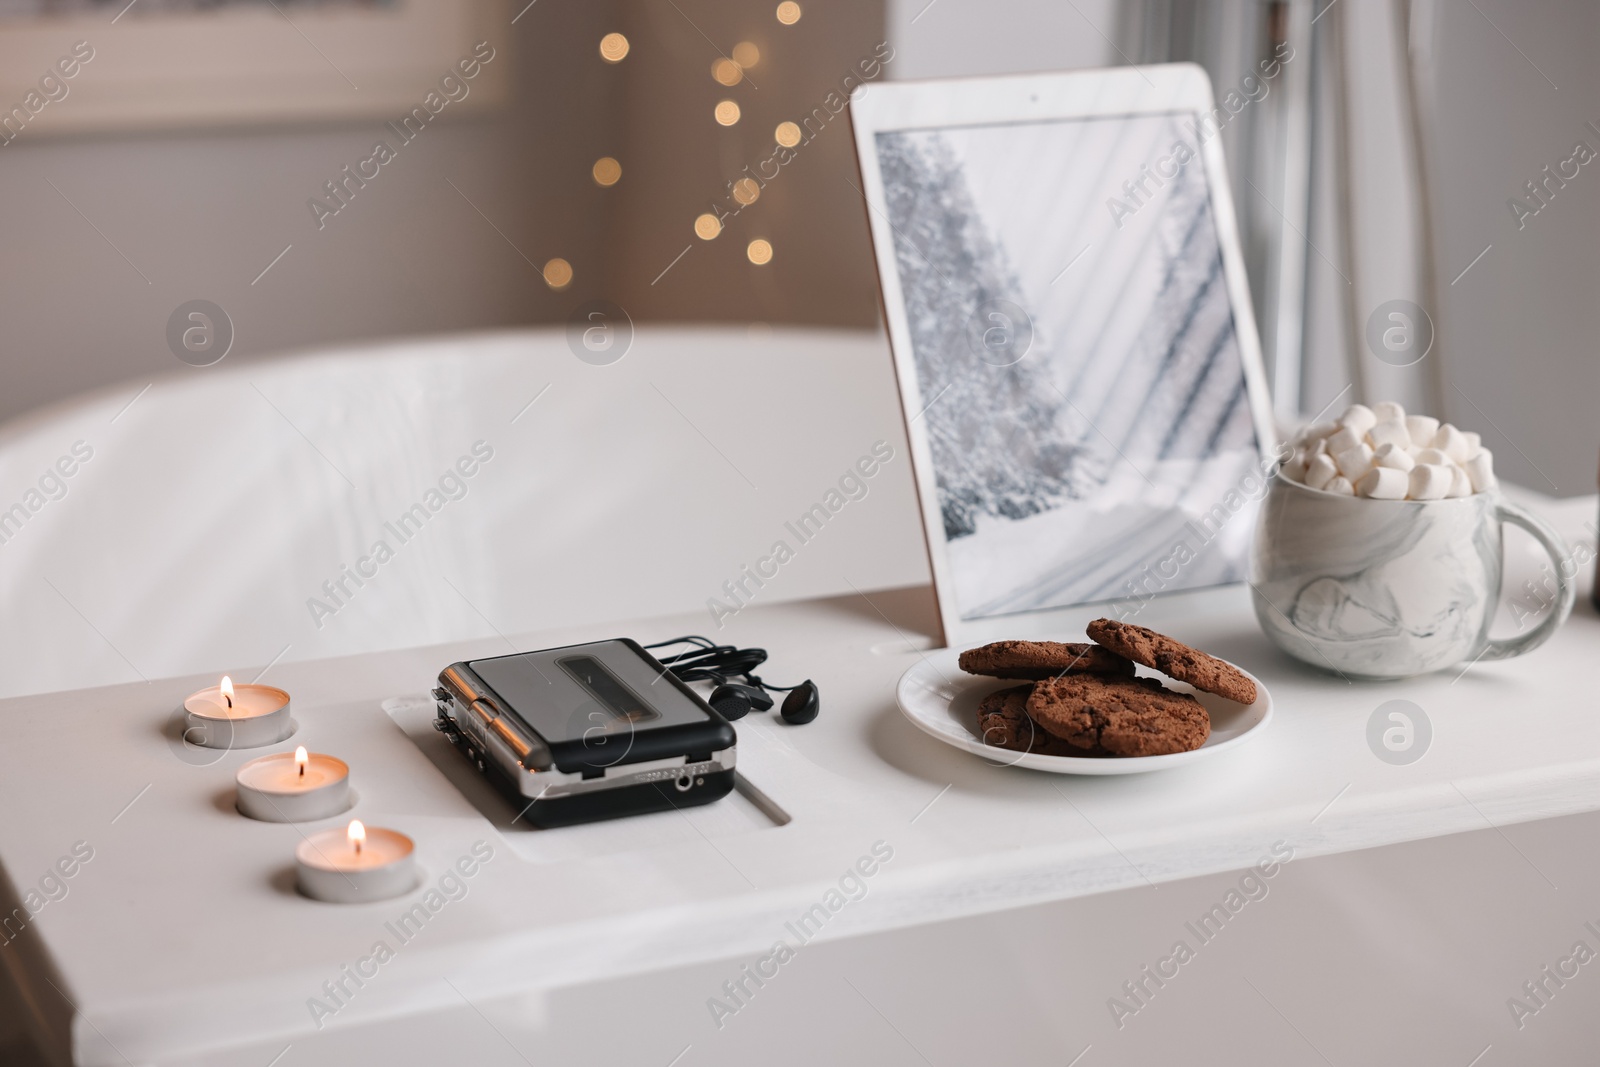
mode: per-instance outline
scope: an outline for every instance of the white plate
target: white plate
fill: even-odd
[[[1209,738],[1199,749],[1180,753],[1127,758],[1075,757],[1016,752],[984,744],[977,731],[977,706],[984,696],[1020,681],[974,676],[958,670],[959,649],[931,651],[903,674],[896,688],[897,703],[905,716],[923,732],[999,766],[1017,766],[1056,773],[1090,775],[1121,775],[1159,770],[1183,765],[1241,745],[1260,734],[1273,716],[1271,695],[1259,679],[1235,666],[1257,683],[1257,700],[1249,706],[1207,693],[1139,666],[1138,675],[1156,677],[1174,691],[1192,693],[1208,710],[1213,724]]]

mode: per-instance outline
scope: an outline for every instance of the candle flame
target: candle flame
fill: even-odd
[[[352,820],[348,827],[347,836],[355,851],[359,854],[366,837],[366,832],[364,826],[360,820]]]
[[[296,750],[294,756],[299,775],[303,777],[305,773],[308,762],[308,754],[305,746],[299,746]]]
[[[234,688],[230,677],[225,675],[222,679],[220,685],[221,692],[229,708],[233,707]]]

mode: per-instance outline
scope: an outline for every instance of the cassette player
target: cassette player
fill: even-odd
[[[506,793],[527,821],[538,827],[555,827],[627,815],[705,804],[727,795],[734,787],[736,734],[731,724],[636,642],[624,638],[454,663],[438,675],[436,726],[476,768]]]

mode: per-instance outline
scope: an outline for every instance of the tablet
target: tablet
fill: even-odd
[[[1105,604],[1099,614],[1131,619],[1155,595],[1244,580],[1248,542],[1278,444],[1218,133],[1231,115],[1232,100],[1218,108],[1201,67],[1179,65],[876,85],[859,92],[850,105],[862,181],[945,641],[955,643],[1050,631],[1050,613],[1085,604]]]

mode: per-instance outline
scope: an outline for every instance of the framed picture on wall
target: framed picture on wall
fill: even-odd
[[[425,103],[430,92],[457,112],[502,102],[509,84],[507,50],[511,29],[506,0],[41,0],[0,0],[0,120],[9,115],[4,141],[86,131],[361,118],[399,119]],[[479,72],[467,80],[458,65],[465,59]]]
[[[861,173],[945,639],[951,644],[1048,629],[1049,612],[1095,602],[1137,603],[1156,594],[1244,580],[1247,545],[1277,439],[1206,76],[1198,66],[1182,65],[879,85],[858,96],[851,108]]]

